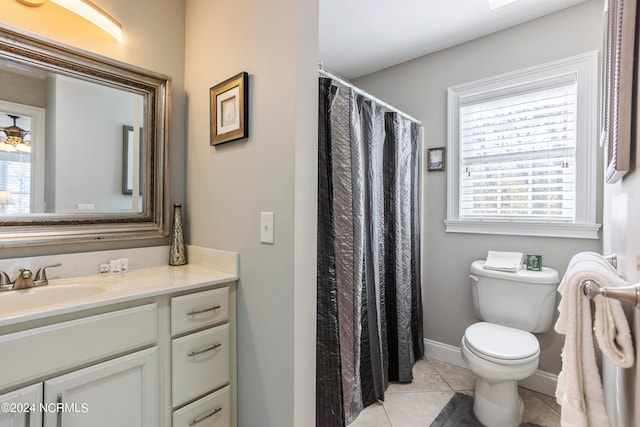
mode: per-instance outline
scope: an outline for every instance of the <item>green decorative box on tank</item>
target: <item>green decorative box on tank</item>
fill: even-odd
[[[541,271],[542,267],[542,256],[540,255],[526,255],[526,268],[527,270],[536,271]]]

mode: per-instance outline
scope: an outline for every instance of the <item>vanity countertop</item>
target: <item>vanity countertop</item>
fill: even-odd
[[[47,286],[22,290],[0,292],[0,327],[6,326],[28,321],[121,303],[183,291],[191,290],[238,280],[238,275],[195,264],[188,264],[183,266],[155,266],[133,270],[117,275],[102,275],[96,274],[50,280]],[[47,298],[46,292],[55,297],[56,292],[64,288],[71,289],[72,296],[61,301],[60,295],[65,293],[59,293],[57,298]],[[77,294],[73,296],[73,288],[80,289],[84,285],[92,288],[90,295]],[[35,297],[43,301],[36,304],[24,303],[26,299]]]

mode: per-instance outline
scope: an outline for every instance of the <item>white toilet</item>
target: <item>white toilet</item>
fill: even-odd
[[[479,420],[487,427],[517,427],[522,421],[524,406],[517,392],[517,382],[533,374],[538,366],[540,349],[538,340],[532,333],[546,332],[550,329],[555,309],[556,289],[559,282],[558,272],[550,268],[544,268],[540,271],[521,270],[515,273],[483,269],[484,259],[472,263],[470,272],[474,310],[481,321],[468,327],[462,340],[461,351],[463,358],[476,377],[474,412]]]

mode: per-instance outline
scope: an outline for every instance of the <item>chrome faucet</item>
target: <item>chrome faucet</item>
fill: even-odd
[[[0,271],[0,291],[11,290],[13,286],[13,285],[10,278],[7,273],[3,272],[5,271]]]
[[[34,280],[35,282],[35,286],[43,286],[48,284],[48,280],[46,274],[46,269],[48,268],[55,267],[59,267],[63,264],[59,263],[41,267],[37,270]]]
[[[62,265],[61,263],[45,266],[38,269],[34,277],[32,272],[27,269],[20,269],[20,273],[13,283],[10,281],[9,276],[5,273],[0,271],[0,291],[24,289],[34,287],[48,285],[48,280],[46,274],[46,269],[50,267],[58,267]]]
[[[21,289],[30,288],[35,286],[35,283],[32,277],[32,272],[27,269],[20,269],[20,275],[16,279],[13,284],[12,290],[16,290]]]

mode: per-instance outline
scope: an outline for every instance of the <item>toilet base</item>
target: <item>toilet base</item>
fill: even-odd
[[[517,381],[508,380],[504,381],[491,381],[476,375],[474,412],[479,421],[486,426],[491,427],[518,427],[522,421],[524,412],[524,405],[518,393],[518,386]]]

